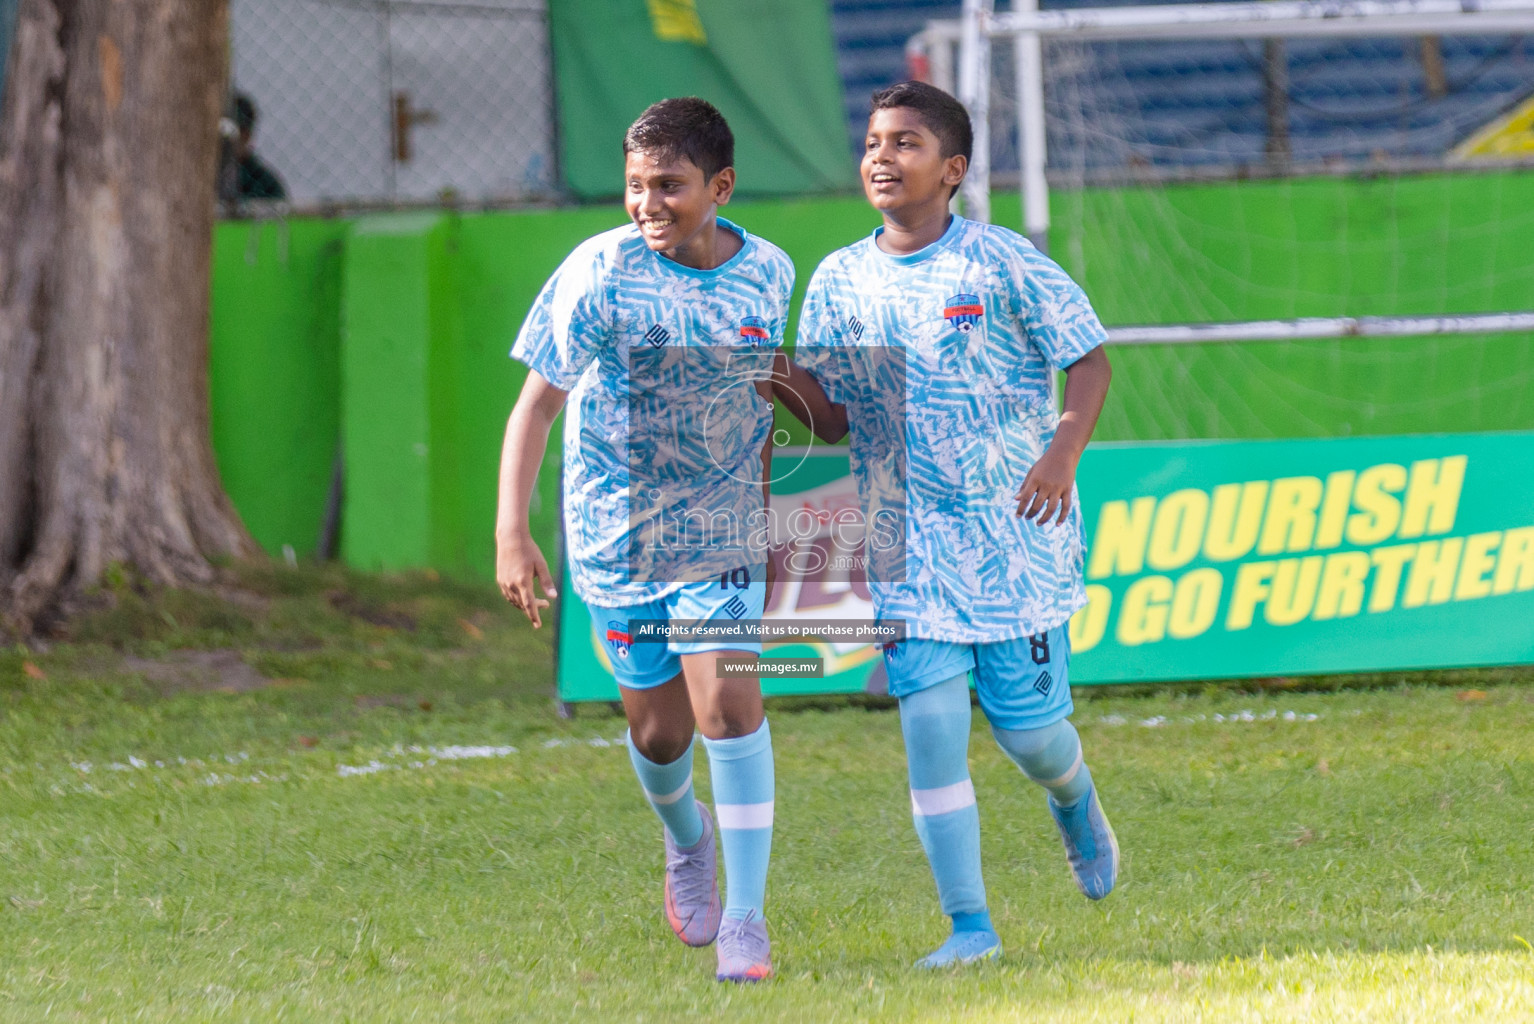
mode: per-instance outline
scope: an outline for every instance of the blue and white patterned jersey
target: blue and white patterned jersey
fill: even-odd
[[[905,620],[908,636],[967,643],[989,642],[1037,634],[1059,625],[1084,604],[1082,520],[1076,495],[1066,524],[1043,527],[1015,516],[1017,490],[1054,435],[1059,417],[1051,396],[1049,376],[1099,346],[1107,336],[1083,291],[1064,271],[1013,230],[954,218],[941,239],[916,253],[900,256],[884,253],[870,236],[827,257],[812,276],[798,328],[796,361],[821,382],[831,400],[848,406],[854,472],[871,525],[886,511],[904,518],[903,564],[884,562],[870,549],[869,584],[880,620]]]
[[[683,266],[650,250],[633,224],[585,240],[569,255],[542,289],[520,332],[511,354],[568,394],[563,451],[563,510],[567,555],[575,588],[585,602],[614,608],[655,600],[691,581],[707,579],[751,562],[745,551],[746,533],[762,509],[761,450],[771,431],[772,411],[753,383],[769,375],[773,349],[780,346],[794,281],[793,263],[780,249],[721,218],[718,224],[743,238],[742,249],[722,266],[706,271]]]

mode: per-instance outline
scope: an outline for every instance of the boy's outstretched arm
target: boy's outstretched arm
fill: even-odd
[[[568,393],[551,384],[535,371],[530,371],[507,423],[500,469],[496,529],[497,581],[506,600],[525,613],[535,628],[541,627],[540,609],[548,607],[550,598],[557,597],[557,589],[545,558],[531,537],[528,521],[528,509],[553,422],[564,405]],[[535,597],[534,580],[539,581],[546,598]]]
[[[834,444],[846,436],[848,429],[846,406],[830,401],[818,380],[791,360],[786,353],[779,352],[775,356],[773,372],[773,393],[795,417],[811,429],[815,436],[825,443]]]
[[[771,506],[772,457],[775,444],[771,430],[769,434],[761,449],[763,510],[770,511]],[[765,604],[769,606],[776,580],[776,567],[769,550],[766,554],[765,567]],[[770,380],[757,380],[754,385],[770,411],[773,407],[773,387]]]
[[[1054,438],[1048,448],[1027,474],[1017,495],[1017,516],[1035,520],[1040,525],[1064,522],[1070,511],[1072,490],[1079,461],[1090,439],[1103,406],[1112,374],[1110,362],[1103,346],[1098,345],[1065,369],[1064,409]]]

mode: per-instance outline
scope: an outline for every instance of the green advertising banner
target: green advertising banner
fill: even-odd
[[[1313,440],[1103,446],[1084,458],[1079,481],[1086,501],[1089,546],[1086,572],[1090,604],[1072,620],[1073,682],[1114,682],[1534,663],[1534,433],[1514,433]]]
[[[1094,684],[1534,663],[1534,432],[1285,441],[1174,442],[1099,445],[1088,451],[1078,472],[1088,541],[1086,576],[1089,604],[1071,620],[1071,683]],[[767,620],[864,620],[872,614],[865,585],[834,568],[837,559],[817,559],[819,571],[800,576],[781,572]],[[824,679],[762,679],[766,694],[882,692],[882,664],[873,646],[817,643],[769,645],[768,658],[818,656],[825,660]],[[617,699],[606,654],[567,578],[561,610],[559,693],[567,701]],[[827,524],[838,509],[858,507],[843,449],[815,449],[775,492],[773,509],[781,515],[803,507]],[[794,539],[799,546],[828,545],[823,535]]]
[[[621,140],[630,123],[650,104],[664,98],[694,95],[710,101],[725,115],[735,136],[739,191],[747,195],[793,195],[849,189],[855,184],[826,0],[754,0],[749,4],[724,0],[562,0],[549,6],[559,111],[562,172],[566,185],[581,198],[611,197],[622,192]]]

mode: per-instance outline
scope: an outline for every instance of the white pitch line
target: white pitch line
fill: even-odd
[[[397,745],[386,753],[363,764],[336,764],[336,775],[342,778],[369,776],[391,771],[427,769],[443,762],[505,758],[524,753],[519,748],[501,743],[439,746]],[[222,765],[239,766],[251,761],[248,751],[200,758],[175,757],[151,760],[132,755],[98,765],[90,761],[69,761],[69,766],[80,776],[92,775],[98,770],[153,778],[181,768],[212,769]],[[1319,713],[1271,710],[1259,713],[1247,708],[1237,712],[1180,716],[1160,715],[1136,719],[1117,714],[1099,716],[1096,723],[1110,727],[1135,724],[1149,729],[1172,724],[1236,724],[1274,721],[1313,722],[1323,717]],[[261,769],[245,776],[211,770],[196,781],[205,786],[283,782],[291,777],[286,773],[271,775]],[[624,747],[624,737],[592,737],[554,737],[543,742],[536,750],[584,747],[619,750]],[[107,792],[78,777],[68,789],[56,783],[49,788],[57,796],[75,792],[109,797]],[[2,770],[10,775],[10,765]]]
[[[1205,722],[1224,724],[1262,722],[1266,721],[1311,722],[1319,720],[1322,716],[1318,713],[1289,711],[1279,712],[1276,708],[1260,713],[1248,709],[1228,714],[1217,713],[1212,715],[1201,714],[1176,718],[1160,715],[1142,719],[1132,719],[1117,714],[1103,715],[1097,720],[1101,725],[1118,726],[1134,723],[1146,728],[1156,728],[1170,723],[1193,724]]]
[[[192,781],[205,786],[281,782],[290,779],[288,772],[274,775],[260,769],[248,775],[216,771],[224,765],[241,766],[252,760],[248,751],[235,753],[211,755],[205,758],[177,756],[151,760],[131,754],[122,759],[98,763],[87,760],[72,760],[67,763],[76,777],[66,784],[54,783],[48,788],[56,797],[78,793],[110,797],[111,791],[94,785],[82,777],[108,773],[125,773],[128,788],[136,788],[135,778],[155,780],[182,769],[208,772]],[[511,757],[521,753],[518,747],[502,744],[457,744],[440,746],[399,745],[364,764],[336,764],[337,776],[344,778],[397,770],[423,770],[439,763]],[[597,736],[584,738],[554,738],[540,745],[543,750],[569,747],[620,748],[624,745],[623,736],[613,739]],[[5,766],[0,773],[11,775],[13,766]],[[46,766],[38,762],[34,767],[46,771]]]

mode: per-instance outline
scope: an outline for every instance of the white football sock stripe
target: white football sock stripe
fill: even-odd
[[[967,778],[959,782],[945,787],[926,789],[911,789],[912,814],[922,816],[929,816],[949,813],[975,805],[976,800],[971,779]]]
[[[717,823],[721,829],[760,829],[772,827],[774,815],[774,800],[760,803],[746,804],[716,804]]]
[[[1030,775],[1029,778],[1033,781],[1048,789],[1053,789],[1066,785],[1077,775],[1083,765],[1083,750],[1078,742],[1077,752],[1071,767],[1061,775],[1053,779],[1040,779]]]
[[[690,772],[683,784],[673,792],[663,795],[658,795],[646,790],[647,797],[654,805],[671,805],[684,797],[692,786],[692,776]]]

